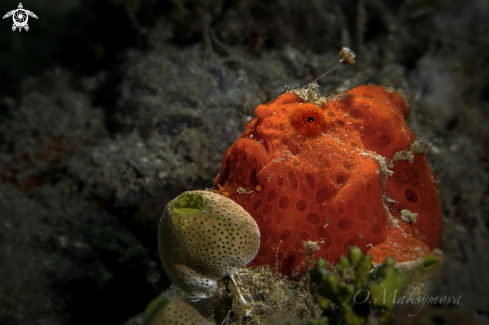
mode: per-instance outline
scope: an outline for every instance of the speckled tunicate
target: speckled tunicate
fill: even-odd
[[[213,296],[217,291],[217,281],[226,276],[233,275],[237,269],[249,263],[255,256],[259,250],[260,236],[258,226],[252,217],[239,205],[227,197],[208,191],[190,191],[182,194],[168,204],[160,220],[158,232],[159,252],[165,271],[172,281],[181,289],[193,297],[206,298]]]
[[[424,257],[408,262],[398,263],[396,267],[404,270],[408,277],[407,283],[405,284],[404,293],[410,297],[413,298],[412,301],[417,301],[431,294],[433,287],[433,279],[442,266],[444,258],[443,254],[439,249],[435,249],[432,254],[425,255]]]
[[[154,299],[147,307],[144,313],[145,324],[152,325],[165,325],[169,324],[178,325],[212,325],[213,323],[204,318],[196,309],[183,301],[180,300]]]

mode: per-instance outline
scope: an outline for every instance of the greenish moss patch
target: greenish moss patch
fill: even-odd
[[[386,325],[392,323],[394,305],[398,295],[407,281],[407,277],[402,270],[394,267],[395,262],[393,258],[387,258],[384,263],[372,269],[372,256],[364,255],[358,247],[352,247],[349,251],[349,258],[342,256],[339,263],[336,267],[337,273],[341,276],[341,280],[334,274],[326,268],[326,261],[321,259],[317,261],[315,268],[311,269],[309,275],[311,292],[316,302],[323,311],[321,319],[306,323],[310,325],[349,324],[354,325],[371,324]]]
[[[433,255],[426,255],[423,260],[419,268],[423,272],[427,272],[432,270],[438,267],[440,263],[441,262],[439,258]]]
[[[197,212],[203,209],[204,205],[204,196],[199,193],[194,193],[188,192],[183,194],[177,198],[173,202],[173,208],[176,212],[185,213],[183,214],[193,213]]]

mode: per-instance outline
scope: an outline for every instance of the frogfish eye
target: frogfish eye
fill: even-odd
[[[325,121],[324,114],[320,107],[308,103],[306,103],[298,107],[295,107],[291,115],[290,113],[289,119],[292,127],[296,130],[302,135],[308,137],[313,137],[318,135],[325,130]]]

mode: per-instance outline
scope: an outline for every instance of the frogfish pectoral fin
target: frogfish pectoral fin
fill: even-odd
[[[250,188],[256,186],[256,175],[270,160],[270,159],[266,150],[262,144],[254,140],[247,138],[239,138],[226,152],[223,161],[221,171],[213,184],[216,189],[218,183],[223,186],[227,184],[236,184],[244,188]]]

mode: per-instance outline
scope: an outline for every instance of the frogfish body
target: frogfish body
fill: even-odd
[[[405,122],[409,109],[404,97],[394,90],[380,86],[366,85],[330,97],[321,97],[315,88],[303,89],[287,92],[267,104],[259,105],[255,111],[256,117],[246,126],[246,130],[225,153],[221,170],[214,182],[214,190],[226,194],[251,214],[258,224],[261,235],[260,251],[249,266],[268,265],[286,275],[297,278],[305,273],[311,261],[321,257],[335,263],[341,255],[347,255],[349,246],[357,245],[362,251],[373,255],[373,263],[382,263],[387,256],[392,256],[399,262],[414,260],[441,246],[442,219],[434,177],[421,146]]]

